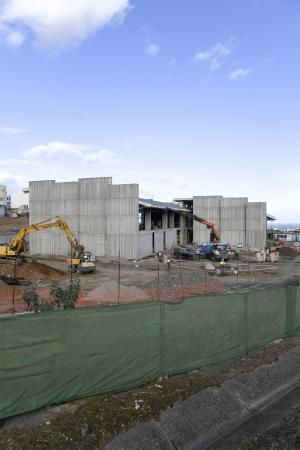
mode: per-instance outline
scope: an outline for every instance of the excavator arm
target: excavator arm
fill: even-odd
[[[78,253],[78,257],[82,254],[84,250],[83,246],[79,245],[67,223],[60,217],[54,217],[56,218],[46,220],[46,221],[35,224],[32,224],[19,230],[15,237],[12,239],[8,245],[8,251],[13,252],[16,256],[21,252],[24,246],[25,237],[29,234],[35,232],[41,231],[53,228],[60,228],[65,235],[71,246],[74,251]]]
[[[210,231],[211,235],[211,242],[220,242],[221,238],[220,233],[217,228],[215,224],[211,222],[197,216],[191,213],[185,212],[181,212],[181,214],[193,220],[203,224],[204,225],[206,225],[207,229]]]

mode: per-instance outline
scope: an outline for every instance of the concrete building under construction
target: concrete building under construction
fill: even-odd
[[[260,202],[256,203],[248,202],[248,198],[224,198],[220,196],[196,196],[168,203],[139,198],[139,184],[130,184],[114,185],[111,178],[84,178],[74,182],[56,182],[52,180],[30,182],[29,191],[30,223],[36,223],[57,216],[62,216],[68,223],[78,241],[97,257],[124,257],[130,259],[138,259],[164,249],[170,250],[177,244],[201,243],[209,241],[209,233],[205,226],[185,217],[184,212],[191,211],[196,215],[215,223],[221,234],[222,242],[254,248],[262,249],[266,242],[266,203]],[[58,229],[30,234],[30,253],[34,255],[49,256],[66,256],[71,252],[64,235]]]

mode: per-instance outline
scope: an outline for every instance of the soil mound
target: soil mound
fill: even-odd
[[[279,252],[281,256],[285,256],[289,257],[294,258],[299,255],[298,250],[296,248],[290,247],[283,247],[279,249]]]
[[[54,279],[60,278],[66,275],[63,271],[56,269],[42,263],[38,262],[26,262],[21,265],[16,267],[16,276],[25,278],[30,280],[45,279],[51,279],[56,280]],[[0,263],[0,276],[14,276],[14,262],[12,261],[10,262]]]

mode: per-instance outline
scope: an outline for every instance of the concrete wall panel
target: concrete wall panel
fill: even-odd
[[[138,246],[137,238],[138,228],[138,185],[118,185],[112,186],[112,178],[93,178],[89,179],[81,179],[77,182],[57,183],[50,181],[30,182],[30,223],[36,223],[60,215],[66,220],[74,235],[86,249],[92,251],[96,257],[108,256],[117,257],[120,251],[122,257],[137,258]],[[58,230],[34,233],[30,237],[30,250],[32,254],[55,256],[67,256],[69,252],[69,245],[64,235]]]
[[[219,229],[220,225],[220,202],[222,198],[221,196],[195,196],[193,199],[193,211],[195,215],[202,218],[210,221],[214,223]],[[193,227],[194,233],[194,242],[200,244],[205,242],[209,242],[210,238],[210,234],[205,225],[194,221]]]
[[[220,226],[219,230],[221,234],[221,238],[222,242],[227,242],[234,246],[240,243],[245,244],[246,240],[246,205],[249,199],[245,198],[222,198],[220,201],[220,218],[219,222]]]
[[[247,237],[247,246],[260,250],[264,248],[266,244],[266,238],[267,226],[266,217],[267,213],[266,208],[266,203],[262,202],[259,203],[249,202],[246,208],[246,215]]]
[[[177,234],[176,230],[170,230],[166,231],[166,249],[168,250],[172,250],[176,244]]]
[[[139,226],[138,218],[139,204],[139,188],[137,184],[133,184],[131,185],[113,185],[109,186],[106,206],[107,226],[105,255],[113,257],[118,256],[119,252],[121,257],[126,257],[130,259],[134,259],[138,258],[139,246],[138,240]]]
[[[164,250],[164,236],[163,231],[155,231],[155,242],[154,240],[155,246],[155,253],[159,252]]]
[[[221,234],[221,241],[229,243],[234,246],[241,243],[246,247],[250,247],[259,249],[263,249],[266,244],[266,203],[260,202],[254,203],[248,202],[248,198],[224,198],[220,196],[194,197],[193,207],[194,214],[215,223]],[[193,227],[194,231],[194,241],[200,244],[209,241],[209,232],[206,227],[194,221]]]

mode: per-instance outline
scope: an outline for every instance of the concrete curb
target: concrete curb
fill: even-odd
[[[104,450],[124,450],[145,448],[169,450],[176,449],[205,449],[236,428],[278,400],[296,387],[300,382],[300,347],[297,347],[281,356],[279,360],[271,365],[261,366],[251,372],[240,375],[231,380],[227,381],[219,388],[215,387],[206,389],[188,399],[161,413],[159,422],[150,422],[118,435],[106,446]]]

